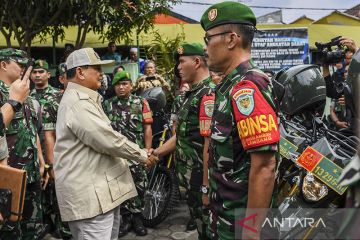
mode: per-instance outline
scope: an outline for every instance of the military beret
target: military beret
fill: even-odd
[[[177,62],[179,58],[181,57],[179,56],[204,56],[204,48],[202,44],[198,43],[182,43],[184,44],[180,45],[174,53],[174,57]]]
[[[131,78],[131,76],[129,72],[125,71],[119,71],[121,72],[117,72],[114,77],[112,81],[112,85],[115,85],[117,82],[122,81],[132,81]]]
[[[228,1],[220,3],[213,5],[205,11],[201,18],[201,24],[202,28],[206,31],[210,29],[221,25],[228,24],[242,24],[247,25],[256,26],[256,18],[252,10],[248,6],[241,3],[235,2],[231,2]]]
[[[44,60],[39,59],[37,60],[36,60],[34,64],[33,69],[41,69],[39,68],[47,70],[49,69],[49,67],[48,63]]]
[[[28,56],[26,52],[24,51],[12,48],[7,48],[5,49],[1,49],[0,52],[0,60],[11,60],[23,65],[27,64],[28,60]]]

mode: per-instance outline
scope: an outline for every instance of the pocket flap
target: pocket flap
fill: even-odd
[[[114,167],[107,171],[106,170],[105,176],[106,174],[107,181],[110,181],[124,174],[124,173],[127,169],[127,167],[122,164],[119,164]]]

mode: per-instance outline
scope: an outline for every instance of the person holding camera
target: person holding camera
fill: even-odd
[[[144,75],[137,79],[137,80],[134,87],[134,91],[140,93],[142,93],[144,90],[156,87],[162,87],[165,92],[170,92],[171,90],[170,85],[166,82],[164,78],[158,74],[156,74],[156,65],[154,61],[151,60],[146,62],[145,66]]]
[[[346,106],[346,92],[343,91],[346,87],[347,71],[348,65],[351,60],[351,56],[358,51],[358,47],[353,39],[345,37],[339,39],[340,46],[346,47],[345,52],[345,59],[341,62],[335,65],[337,69],[331,76],[328,63],[323,63],[323,76],[325,80],[326,84],[326,96],[332,98],[332,102],[330,108],[330,118],[334,123],[337,129],[351,128],[352,116],[353,114],[351,109]]]

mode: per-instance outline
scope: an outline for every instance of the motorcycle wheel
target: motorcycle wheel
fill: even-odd
[[[144,199],[145,204],[144,209],[142,213],[143,217],[143,222],[146,227],[154,227],[163,222],[166,218],[171,212],[177,201],[178,197],[178,185],[176,179],[175,174],[168,169],[160,165],[155,176],[155,180],[152,185],[145,190]]]

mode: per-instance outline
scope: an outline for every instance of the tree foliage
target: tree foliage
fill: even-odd
[[[164,79],[168,82],[171,87],[171,92],[174,93],[176,88],[174,78],[174,69],[175,63],[174,56],[174,52],[180,45],[185,39],[185,34],[182,28],[182,33],[177,35],[175,38],[171,39],[163,36],[158,32],[153,32],[154,39],[149,47],[146,51],[146,55],[148,59],[153,59],[156,63],[156,67],[158,74],[164,77]]]
[[[100,40],[104,41],[106,40],[118,42],[121,40],[128,40],[133,30],[139,33],[143,31],[146,32],[153,26],[153,20],[156,14],[161,13],[165,13],[170,9],[172,5],[176,4],[182,0],[173,0],[169,1],[161,0],[0,0],[0,30],[6,40],[8,47],[11,47],[11,39],[16,39],[21,49],[30,49],[32,40],[36,37],[40,37],[41,41],[52,35],[56,41],[64,38],[64,29],[69,26],[77,26],[78,30],[75,45],[76,49],[82,47],[85,41],[86,34],[91,31],[100,35]]]

